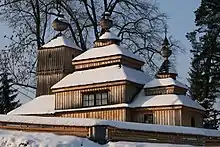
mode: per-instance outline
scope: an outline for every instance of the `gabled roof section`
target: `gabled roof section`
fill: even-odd
[[[190,97],[183,95],[169,94],[163,95],[145,96],[144,90],[142,90],[130,105],[130,107],[135,107],[133,108],[140,107],[148,107],[165,106],[173,106],[180,105],[197,109],[204,111],[206,110],[197,102],[191,99]]]
[[[28,102],[13,110],[8,113],[8,115],[20,115],[37,114],[47,114],[54,113],[55,105],[55,95],[43,95],[38,97],[37,97],[29,102]]]
[[[110,32],[105,32],[104,34],[99,37],[99,39],[105,39],[103,40],[108,39],[120,40],[120,38],[111,32],[109,31]]]
[[[144,84],[150,80],[150,78],[146,73],[142,72],[142,71],[127,67],[123,65],[119,66],[120,65],[113,65],[111,66],[104,67],[98,68],[85,70],[79,71],[75,71],[74,73],[70,74],[65,77],[60,81],[53,86],[52,85],[52,89],[62,88],[67,87],[79,86],[83,85],[96,84],[100,83],[111,82],[121,80],[125,80],[130,81],[135,83],[144,85]]]
[[[63,35],[59,36],[58,36],[42,46],[41,48],[48,48],[57,47],[64,46],[80,50],[83,50],[77,46],[73,41],[72,39],[68,38],[67,38]]]
[[[187,89],[188,89],[188,87],[182,83],[172,78],[157,79],[156,78],[151,81],[145,84],[144,88],[151,88],[156,87],[169,86],[173,85]]]
[[[144,60],[140,57],[139,56],[134,54],[128,50],[123,48],[118,45],[114,44],[112,44],[107,46],[101,47],[92,48],[88,50],[80,55],[73,59],[73,61],[77,61],[82,60],[90,59],[102,57],[106,57],[116,55],[123,55],[139,61],[144,62]]]

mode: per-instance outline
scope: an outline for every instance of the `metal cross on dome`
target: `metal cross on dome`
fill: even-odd
[[[172,53],[172,50],[169,49],[169,46],[170,44],[167,38],[167,27],[165,27],[165,37],[163,42],[162,45],[161,55],[166,59],[164,60],[168,60],[168,59]]]

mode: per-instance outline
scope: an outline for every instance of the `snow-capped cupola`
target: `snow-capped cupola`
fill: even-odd
[[[161,55],[164,57],[164,61],[161,66],[159,70],[156,75],[156,78],[171,78],[176,79],[177,74],[178,75],[172,64],[169,60],[168,58],[169,58],[172,53],[172,50],[169,49],[169,45],[170,45],[168,40],[166,36],[165,37],[165,38],[162,45]]]
[[[141,70],[141,67],[144,65],[145,61],[139,56],[134,54],[130,51],[120,46],[120,42],[121,42],[120,38],[111,32],[110,29],[112,26],[112,20],[109,19],[109,13],[105,13],[103,18],[101,20],[100,24],[102,28],[101,32],[101,36],[95,42],[95,47],[89,49],[85,52],[75,58],[74,58],[72,63],[74,67],[75,70],[82,70],[96,68],[107,66],[116,65],[125,65],[129,67]]]
[[[51,40],[47,43],[38,49],[38,53],[37,58],[38,58],[37,67],[37,85],[36,96],[46,95],[51,94],[51,92],[50,87],[59,81],[64,77],[74,71],[74,69],[72,65],[72,59],[82,53],[82,49],[81,49],[74,43],[72,39],[65,37],[62,33],[62,31],[66,30],[69,24],[65,21],[64,17],[62,14],[58,14],[59,17],[54,20],[52,24],[53,27],[56,32],[57,30],[57,35]]]
[[[164,61],[161,66],[158,72],[157,73],[155,78],[151,81],[145,84],[144,88],[145,94],[146,96],[157,95],[171,94],[182,95],[186,95],[188,88],[187,86],[176,80],[177,72],[176,72],[168,59],[172,52],[169,48],[169,42],[165,34],[165,38],[162,45],[163,46],[161,52],[162,56],[164,57]]]
[[[111,26],[112,28],[113,22],[110,18],[110,14],[109,12],[105,12],[101,20],[100,21],[101,31],[99,39],[97,39],[94,43],[96,48],[97,47],[101,47],[106,46],[111,44],[115,44],[119,45],[121,40],[119,40],[121,39],[110,31]]]
[[[55,37],[47,43],[40,48],[47,48],[62,47],[67,47],[79,50],[83,50],[81,48],[77,46],[71,38],[68,38],[63,35],[59,35]]]

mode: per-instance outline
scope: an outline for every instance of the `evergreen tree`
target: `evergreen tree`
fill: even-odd
[[[20,106],[20,104],[19,100],[15,100],[17,95],[17,89],[13,89],[13,81],[10,77],[9,79],[10,75],[5,71],[4,72],[0,74],[0,84],[1,82],[0,91],[0,114],[6,114],[12,110]]]
[[[219,113],[213,106],[216,101],[217,95],[219,91],[220,85],[220,44],[219,40],[220,30],[220,0],[202,0],[199,8],[195,12],[196,17],[195,21],[197,29],[192,32],[187,34],[187,39],[192,43],[192,48],[191,53],[193,54],[192,65],[189,75],[190,76],[189,81],[192,95],[207,111],[207,115],[204,121],[204,127],[209,128],[218,129],[218,120],[217,116]]]

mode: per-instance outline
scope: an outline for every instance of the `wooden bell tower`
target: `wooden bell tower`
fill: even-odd
[[[65,37],[61,32],[67,29],[68,25],[68,24],[64,19],[63,15],[61,15],[53,21],[53,27],[55,31],[59,31],[58,35],[56,36],[49,42],[43,46],[38,50],[38,54],[37,59],[38,59],[37,68],[37,85],[36,96],[45,95],[47,95],[51,93],[51,92],[50,88],[68,74],[72,73],[74,70],[72,64],[72,59],[78,55],[82,53],[82,50],[77,46],[73,43],[73,41]]]

